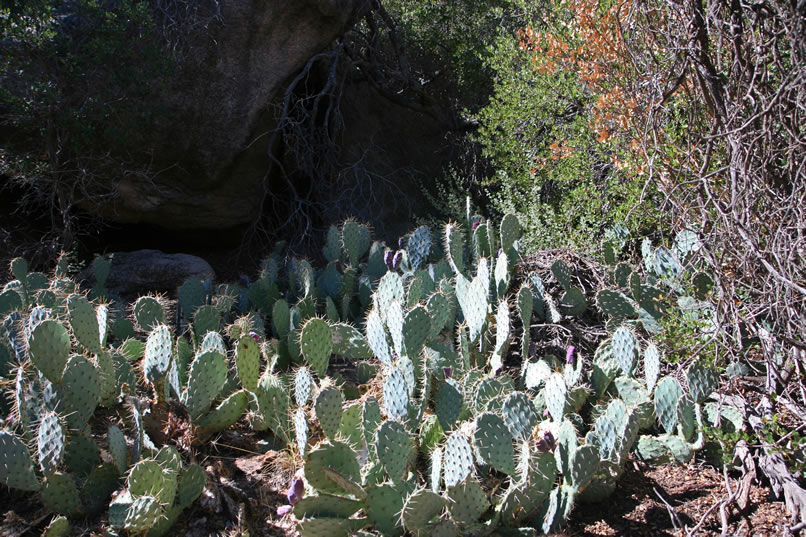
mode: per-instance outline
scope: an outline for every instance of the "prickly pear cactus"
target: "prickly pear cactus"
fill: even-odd
[[[6,486],[26,491],[35,491],[40,489],[40,483],[36,475],[31,455],[24,441],[13,434],[5,431],[0,431],[0,479]]]
[[[260,351],[258,342],[251,336],[247,335],[240,338],[236,349],[235,360],[236,368],[238,376],[244,389],[252,393],[256,392],[260,369]]]
[[[344,400],[342,392],[337,386],[330,386],[321,390],[318,395],[314,406],[317,418],[323,431],[328,438],[334,439],[339,430],[343,415],[342,407]]]
[[[145,352],[143,362],[143,369],[144,375],[147,381],[153,384],[162,380],[168,373],[172,362],[173,350],[173,342],[171,332],[167,326],[162,324],[155,326],[150,333],[146,342]]]
[[[45,320],[37,325],[33,330],[29,338],[29,353],[34,364],[47,379],[54,383],[60,383],[71,349],[71,342],[69,333],[64,325],[54,320]]]
[[[303,356],[312,369],[318,376],[323,377],[326,373],[333,346],[331,329],[325,320],[314,318],[308,320],[302,328],[300,335],[300,346]]]
[[[190,368],[187,387],[183,395],[184,402],[188,408],[188,412],[193,419],[197,418],[207,411],[222,389],[226,381],[228,368],[226,360],[222,354],[216,351],[209,351],[195,357]]]

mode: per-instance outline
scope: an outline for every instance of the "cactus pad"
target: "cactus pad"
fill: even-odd
[[[376,529],[383,535],[390,537],[395,537],[403,534],[403,529],[399,515],[403,508],[405,495],[405,491],[389,485],[381,485],[368,490],[365,502],[365,509],[368,520],[374,523]]]
[[[124,526],[130,533],[140,533],[145,532],[152,528],[158,522],[160,518],[164,516],[164,512],[158,500],[151,496],[143,496],[134,499],[127,511]]]
[[[342,323],[331,324],[332,341],[333,345],[332,352],[337,355],[342,356],[351,360],[367,359],[373,357],[373,352],[370,347],[367,340],[358,329],[351,325]]]
[[[176,500],[176,505],[181,508],[189,507],[201,494],[206,484],[206,474],[200,465],[193,464],[183,469],[179,477]]]
[[[699,238],[695,232],[691,230],[684,229],[677,234],[675,240],[675,250],[680,258],[684,259],[689,255],[697,251],[701,248],[701,243]]]
[[[407,248],[409,261],[413,270],[417,270],[426,262],[432,246],[432,238],[430,229],[426,226],[421,226],[412,233],[408,241]]]
[[[127,481],[128,489],[134,497],[149,495],[155,496],[163,485],[164,479],[163,475],[164,469],[157,461],[146,459],[140,461],[132,467],[128,476]]]
[[[604,289],[597,294],[597,302],[602,312],[618,320],[635,318],[636,314],[635,306],[632,304],[627,296],[620,292],[607,289]]]
[[[713,369],[703,365],[699,361],[694,363],[688,368],[687,377],[689,390],[695,403],[702,403],[715,391],[718,386],[718,375]]]
[[[537,422],[537,415],[535,407],[528,395],[522,392],[514,392],[505,397],[502,407],[502,414],[504,422],[513,438],[518,439],[524,439],[530,436]]]
[[[476,451],[484,462],[500,472],[510,475],[515,474],[515,455],[513,445],[513,438],[503,420],[497,415],[490,413],[482,413],[477,417],[474,438],[474,444]]]
[[[368,446],[373,446],[374,444],[376,430],[382,419],[379,403],[374,397],[370,396],[363,402],[361,420],[364,433],[364,438]]]
[[[43,505],[52,511],[61,514],[69,516],[78,514],[82,507],[78,489],[74,479],[70,475],[58,472],[49,476],[45,481],[41,491],[41,497]]]
[[[308,424],[308,418],[304,408],[297,408],[294,414],[294,427],[297,449],[300,455],[304,456],[307,451],[309,429]]]
[[[448,300],[444,294],[440,292],[436,292],[427,299],[426,308],[430,318],[430,338],[435,338],[446,326],[451,316],[451,306]]]
[[[376,291],[374,295],[374,305],[380,314],[382,319],[386,322],[386,313],[393,301],[397,301],[401,304],[405,302],[405,293],[403,281],[397,272],[387,272],[380,280]]]
[[[397,300],[393,300],[385,313],[385,317],[387,325],[392,341],[395,354],[400,357],[403,353],[403,337],[404,315],[401,303]]]
[[[683,273],[683,268],[674,253],[667,249],[659,246],[655,251],[652,258],[652,268],[657,276],[664,278],[668,278],[673,279],[678,277]]]
[[[473,459],[472,448],[466,437],[460,431],[455,431],[448,439],[444,449],[443,464],[444,480],[446,487],[450,488],[465,480],[471,473],[473,466]]]
[[[409,389],[403,373],[397,368],[392,368],[385,380],[383,385],[384,403],[384,408],[388,418],[400,421],[404,421],[408,415]]]
[[[655,389],[654,398],[656,413],[661,424],[666,431],[671,434],[675,431],[678,419],[678,407],[683,396],[683,392],[677,380],[672,377],[665,377],[658,382]]]
[[[546,381],[545,392],[545,401],[548,410],[555,422],[561,422],[565,412],[567,393],[567,389],[562,373],[552,373]]]
[[[381,362],[385,365],[391,365],[392,361],[386,333],[381,315],[376,308],[372,308],[367,316],[366,323],[367,338],[369,346]]]
[[[447,504],[446,499],[430,490],[426,489],[417,489],[406,497],[400,517],[405,530],[415,535],[420,536],[433,535],[430,530],[433,522],[439,519],[440,515]]]
[[[197,308],[193,316],[193,329],[197,339],[201,339],[206,333],[211,331],[216,332],[219,330],[221,322],[221,312],[212,305],[202,305]]]
[[[42,537],[67,537],[70,533],[70,524],[67,518],[63,516],[57,516],[50,522],[43,532]]]
[[[101,341],[98,321],[94,307],[84,295],[74,294],[68,297],[67,302],[70,324],[74,334],[80,343],[92,353],[97,354],[101,352]]]
[[[163,379],[167,374],[171,366],[172,352],[172,337],[169,328],[165,325],[161,324],[154,327],[147,339],[143,364],[144,373],[149,382],[155,383]]]
[[[488,292],[486,280],[478,275],[470,282],[458,274],[456,282],[456,295],[470,332],[471,343],[477,341],[482,334],[484,324],[486,320],[488,307]]]
[[[636,450],[641,459],[647,462],[655,464],[665,464],[671,461],[672,457],[671,451],[659,437],[643,435],[638,438],[636,446]]]
[[[416,306],[408,312],[405,316],[403,327],[403,334],[406,353],[408,356],[413,358],[419,355],[431,331],[431,321],[429,316],[425,307],[421,306]]]
[[[82,355],[73,355],[68,361],[65,367],[60,391],[64,405],[58,410],[66,416],[67,425],[70,429],[81,430],[90,419],[99,401],[101,387],[100,374],[97,368]]]
[[[571,279],[572,277],[570,269],[563,261],[558,259],[552,264],[551,269],[553,275],[565,291],[571,288]]]
[[[64,325],[54,320],[46,320],[38,324],[31,333],[29,340],[30,356],[36,366],[49,381],[56,383],[61,381],[63,371],[68,359],[71,347],[70,335]]]
[[[463,404],[463,397],[461,388],[455,380],[451,379],[447,379],[440,387],[435,397],[434,404],[436,415],[443,430],[448,431],[452,429],[461,412]]]
[[[348,491],[328,477],[325,470],[329,470],[353,482],[360,482],[360,471],[358,461],[355,453],[349,445],[338,442],[330,444],[321,444],[306,455],[304,467],[305,478],[310,485],[319,492],[340,494]]]
[[[272,325],[276,335],[281,338],[286,337],[290,329],[291,317],[291,311],[288,302],[281,298],[274,303],[272,311]]]
[[[644,352],[644,367],[647,390],[652,391],[654,388],[658,378],[660,370],[660,353],[657,347],[654,343],[650,343],[646,348]]]
[[[235,424],[243,414],[248,406],[248,396],[246,391],[240,390],[232,394],[223,401],[213,410],[201,417],[195,424],[199,431],[206,432],[219,432],[224,430]]]
[[[444,228],[444,250],[449,264],[454,273],[459,274],[463,273],[465,269],[464,260],[464,236],[458,224],[452,223],[447,223]]]
[[[320,517],[329,517],[347,519],[357,512],[362,507],[362,503],[358,501],[338,496],[327,494],[319,494],[314,496],[308,496],[297,501],[293,508],[294,516],[298,519]]]
[[[109,451],[116,467],[121,474],[125,473],[128,467],[128,454],[126,440],[122,431],[116,426],[110,426],[107,435]]]
[[[53,412],[46,412],[41,418],[37,434],[37,448],[39,464],[43,475],[47,476],[56,470],[63,457],[65,446],[65,434],[60,420],[57,414]]]
[[[385,422],[377,429],[375,442],[376,452],[380,460],[393,482],[398,483],[402,481],[405,477],[404,473],[408,462],[408,455],[410,447],[410,438],[404,426],[399,422],[390,420]]]
[[[326,321],[316,318],[312,318],[305,323],[300,334],[300,346],[302,354],[305,359],[314,371],[321,377],[325,376],[333,346],[331,330]]]
[[[341,233],[342,245],[345,255],[347,263],[354,267],[358,266],[359,259],[362,252],[361,247],[361,240],[359,226],[355,220],[349,219],[343,222]]]
[[[622,326],[615,330],[612,338],[613,354],[622,371],[625,376],[629,376],[632,370],[637,350],[637,343],[633,334],[628,328]]]
[[[588,485],[598,469],[599,465],[599,452],[596,446],[590,445],[583,445],[576,449],[572,455],[570,468],[571,482],[572,486],[579,491],[583,490]]]
[[[189,279],[184,281],[178,289],[177,294],[179,305],[185,322],[188,323],[194,316],[198,308],[205,304],[206,294],[206,290],[204,285],[201,280],[195,279]]]
[[[297,370],[295,377],[295,401],[298,406],[303,407],[306,405],[311,396],[314,383],[312,376],[307,368],[302,367]]]
[[[100,455],[98,445],[88,436],[72,434],[66,446],[64,456],[64,462],[68,470],[73,474],[82,477],[89,475],[94,468],[100,463]]]
[[[195,358],[191,365],[188,377],[188,384],[184,396],[184,401],[192,419],[196,419],[209,409],[210,405],[216,398],[225,384],[227,377],[227,365],[226,360],[222,354],[216,351],[207,351]]]
[[[162,306],[156,297],[149,296],[143,296],[137,299],[133,307],[133,311],[135,319],[141,330],[146,331],[150,331],[159,324],[165,323],[165,314]]]
[[[460,526],[467,526],[475,524],[487,510],[489,507],[489,502],[485,493],[480,484],[471,477],[468,478],[448,489],[448,497],[451,501],[448,508],[452,520]]]
[[[342,417],[342,406],[344,399],[341,389],[336,386],[328,386],[320,391],[318,395],[314,406],[317,418],[323,431],[328,438],[334,439],[341,423]]]
[[[508,252],[513,246],[515,242],[520,238],[522,230],[520,223],[516,215],[509,213],[502,218],[500,226],[501,247],[504,252]]]
[[[40,489],[40,483],[36,476],[30,452],[22,439],[11,433],[4,431],[0,431],[0,481],[9,487],[27,491],[35,491]]]
[[[278,376],[274,375],[267,371],[261,377],[259,381],[256,395],[258,403],[258,409],[263,420],[277,433],[286,427],[288,418],[288,411],[290,404],[290,399],[285,386]]]
[[[260,353],[259,344],[255,339],[250,336],[242,336],[239,341],[236,349],[235,358],[236,370],[242,386],[248,391],[253,393],[256,392],[260,369]]]

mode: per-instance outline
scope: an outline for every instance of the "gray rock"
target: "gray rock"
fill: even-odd
[[[182,253],[170,254],[157,250],[146,249],[129,252],[122,252],[111,254],[112,262],[110,274],[105,286],[111,294],[126,297],[131,297],[151,292],[164,292],[173,293],[187,279],[193,278],[202,280],[215,277],[215,272],[208,262],[199,257]],[[93,268],[89,267],[79,274],[79,280],[94,284]]]

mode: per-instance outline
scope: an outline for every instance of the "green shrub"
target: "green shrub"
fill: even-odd
[[[571,247],[588,252],[599,242],[602,228],[621,222],[643,234],[657,222],[654,185],[646,182],[633,141],[638,136],[626,119],[628,105],[620,87],[595,85],[583,76],[584,71],[568,67],[566,63],[577,61],[575,54],[552,52],[549,45],[560,42],[572,48],[579,45],[579,36],[561,25],[551,26],[551,17],[563,20],[560,7],[546,16],[549,22],[534,25],[545,33],[536,32],[527,24],[515,35],[504,35],[496,43],[488,64],[495,73],[495,83],[490,102],[479,114],[481,126],[475,139],[483,145],[483,152],[497,171],[487,183],[489,195],[495,207],[502,212],[515,211],[524,217],[526,243],[530,248]],[[611,110],[620,106],[623,100],[625,111]],[[623,112],[625,118],[610,117]]]

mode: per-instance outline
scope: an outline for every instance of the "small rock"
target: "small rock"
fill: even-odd
[[[157,250],[148,249],[110,254],[112,263],[110,273],[105,286],[112,295],[118,295],[125,298],[134,297],[150,292],[166,292],[173,293],[186,280],[192,278],[202,280],[215,277],[215,273],[211,266],[202,258],[187,254],[170,254]],[[78,279],[90,285],[94,285],[94,276],[91,266],[79,273]]]

